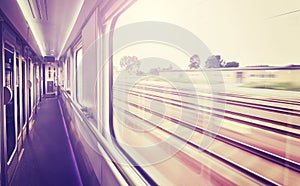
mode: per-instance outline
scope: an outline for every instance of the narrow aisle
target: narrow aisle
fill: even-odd
[[[35,119],[36,119],[29,137],[26,138],[24,145],[25,150],[19,166],[12,182],[12,186],[41,186],[39,185],[48,186],[65,186],[69,185],[76,186],[81,184],[80,180],[76,170],[67,136],[65,130],[58,103],[57,98],[47,98],[41,105],[41,107]]]

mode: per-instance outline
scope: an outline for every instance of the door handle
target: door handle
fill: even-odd
[[[5,86],[4,89],[4,105],[8,105],[12,100],[13,95],[12,90],[10,87]]]

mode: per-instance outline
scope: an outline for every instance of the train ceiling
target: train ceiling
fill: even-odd
[[[80,32],[87,18],[95,9],[99,4],[99,12],[104,13],[102,12],[116,14],[117,11],[110,11],[113,9],[123,7],[134,0],[123,0],[119,1],[115,0],[0,0],[0,7],[1,9],[31,46],[34,50],[34,51],[42,56],[54,56],[58,59],[60,55],[64,53],[66,49],[72,42]]]

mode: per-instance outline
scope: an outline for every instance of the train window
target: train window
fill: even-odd
[[[82,30],[81,34],[82,46],[81,56],[83,63],[81,70],[81,77],[84,81],[81,84],[81,100],[79,100],[81,105],[84,106],[84,109],[89,118],[96,119],[97,113],[97,98],[96,94],[97,88],[97,74],[99,66],[98,65],[99,54],[97,42],[98,34],[97,19],[98,19],[96,10],[91,16],[87,22]]]
[[[35,65],[35,70],[36,68],[34,78],[36,87],[35,90],[36,103],[35,104],[37,105],[39,101],[40,97],[40,88],[39,84],[40,78],[40,69],[39,65]]]
[[[31,80],[32,84],[32,91],[31,89],[32,97],[32,108],[33,110],[31,111],[34,111],[34,108],[36,104],[36,90],[35,92],[36,88],[36,78],[35,80],[36,72],[36,66],[33,62],[32,65],[32,74],[31,78],[32,82]]]
[[[70,69],[71,71],[70,64],[70,59],[68,56],[67,60],[66,71],[66,80],[67,80],[66,84],[67,82],[66,86],[67,84],[66,88],[69,89],[70,89],[71,84],[70,86],[71,79],[69,78],[71,77],[70,74]]]
[[[82,75],[83,61],[83,57],[82,48],[79,48],[75,53],[76,70],[76,91],[77,101],[80,103],[82,103],[83,97],[83,93],[82,95],[83,89],[83,82]]]
[[[38,97],[37,93],[38,85],[38,77],[37,79],[38,73],[38,66],[34,64],[33,67],[33,71],[32,82],[33,90],[32,88],[33,93],[32,91],[33,97],[33,104],[35,108],[38,102]]]
[[[119,147],[125,151],[132,163],[142,167],[141,174],[145,175],[150,183],[157,183],[161,185],[192,185],[204,175],[194,173],[188,166],[181,162],[188,154],[189,149],[184,147],[186,143],[177,139],[193,138],[193,129],[198,123],[199,116],[204,121],[210,119],[209,115],[204,117],[195,112],[191,112],[180,107],[183,103],[193,103],[197,104],[199,100],[190,96],[184,96],[183,89],[193,95],[197,92],[193,83],[192,75],[200,78],[206,90],[210,91],[205,78],[205,74],[200,73],[189,74],[185,72],[191,66],[193,70],[202,68],[205,60],[209,55],[209,51],[203,42],[197,40],[192,32],[187,30],[187,28],[193,31],[197,28],[194,17],[198,12],[192,5],[195,1],[187,3],[182,1],[162,1],[153,8],[153,1],[137,1],[118,20],[114,34],[113,83],[113,124],[111,129]],[[129,41],[122,46],[118,46],[125,38]],[[191,128],[184,128],[183,124],[188,121]],[[208,100],[200,100],[207,105],[213,104]],[[199,169],[204,169],[205,165],[198,164]],[[178,14],[184,10],[185,16]],[[170,168],[175,171],[164,171]],[[135,41],[135,36],[140,39]],[[197,160],[191,160],[197,164]],[[124,31],[129,33],[122,33]],[[187,41],[184,40],[189,37]]]
[[[206,185],[274,184],[293,184],[299,172],[299,157],[295,149],[300,150],[299,132],[296,134],[293,128],[299,126],[299,113],[293,114],[288,110],[299,107],[299,92],[292,92],[300,89],[299,82],[294,76],[300,77],[288,69],[299,69],[299,66],[291,65],[287,61],[298,63],[300,59],[298,48],[300,36],[299,11],[294,8],[299,4],[297,0],[292,0],[287,3],[280,1],[264,1],[254,0],[241,3],[234,0],[206,1],[192,0],[188,1],[172,0],[155,1],[151,0],[136,1],[117,21],[113,35],[112,93],[110,133],[115,137],[117,145],[126,155],[131,163],[140,167],[141,174],[158,185],[194,185],[198,183]],[[261,169],[263,165],[273,167],[268,171]],[[250,163],[243,158],[251,159]],[[291,162],[291,166],[284,163]],[[278,159],[284,160],[281,164]],[[237,142],[239,146],[232,145]],[[276,176],[276,171],[281,176]],[[280,90],[290,90],[285,92]]]

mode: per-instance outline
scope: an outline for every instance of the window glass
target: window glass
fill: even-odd
[[[113,88],[112,97],[113,115],[112,132],[120,148],[127,153],[131,162],[141,167],[141,174],[146,176],[147,180],[162,185],[241,185],[268,184],[288,185],[300,180],[298,175],[300,143],[298,130],[300,118],[299,100],[300,58],[299,52],[300,32],[298,0],[285,1],[259,0],[246,1],[228,0],[192,0],[188,1],[176,0],[139,0],[120,16],[113,34]]]
[[[77,100],[80,104],[82,102],[83,98],[83,93],[82,95],[83,90],[82,87],[83,87],[82,70],[83,61],[82,58],[83,60],[82,52],[82,48],[81,48],[77,50],[75,54],[76,66],[76,73],[77,71],[76,75],[77,87],[76,85],[77,91]]]
[[[68,56],[67,61],[66,69],[67,73],[66,71],[67,75],[67,86],[66,86],[69,90],[70,86],[70,76],[71,78],[70,73],[70,69],[71,71],[70,64],[70,59]]]

